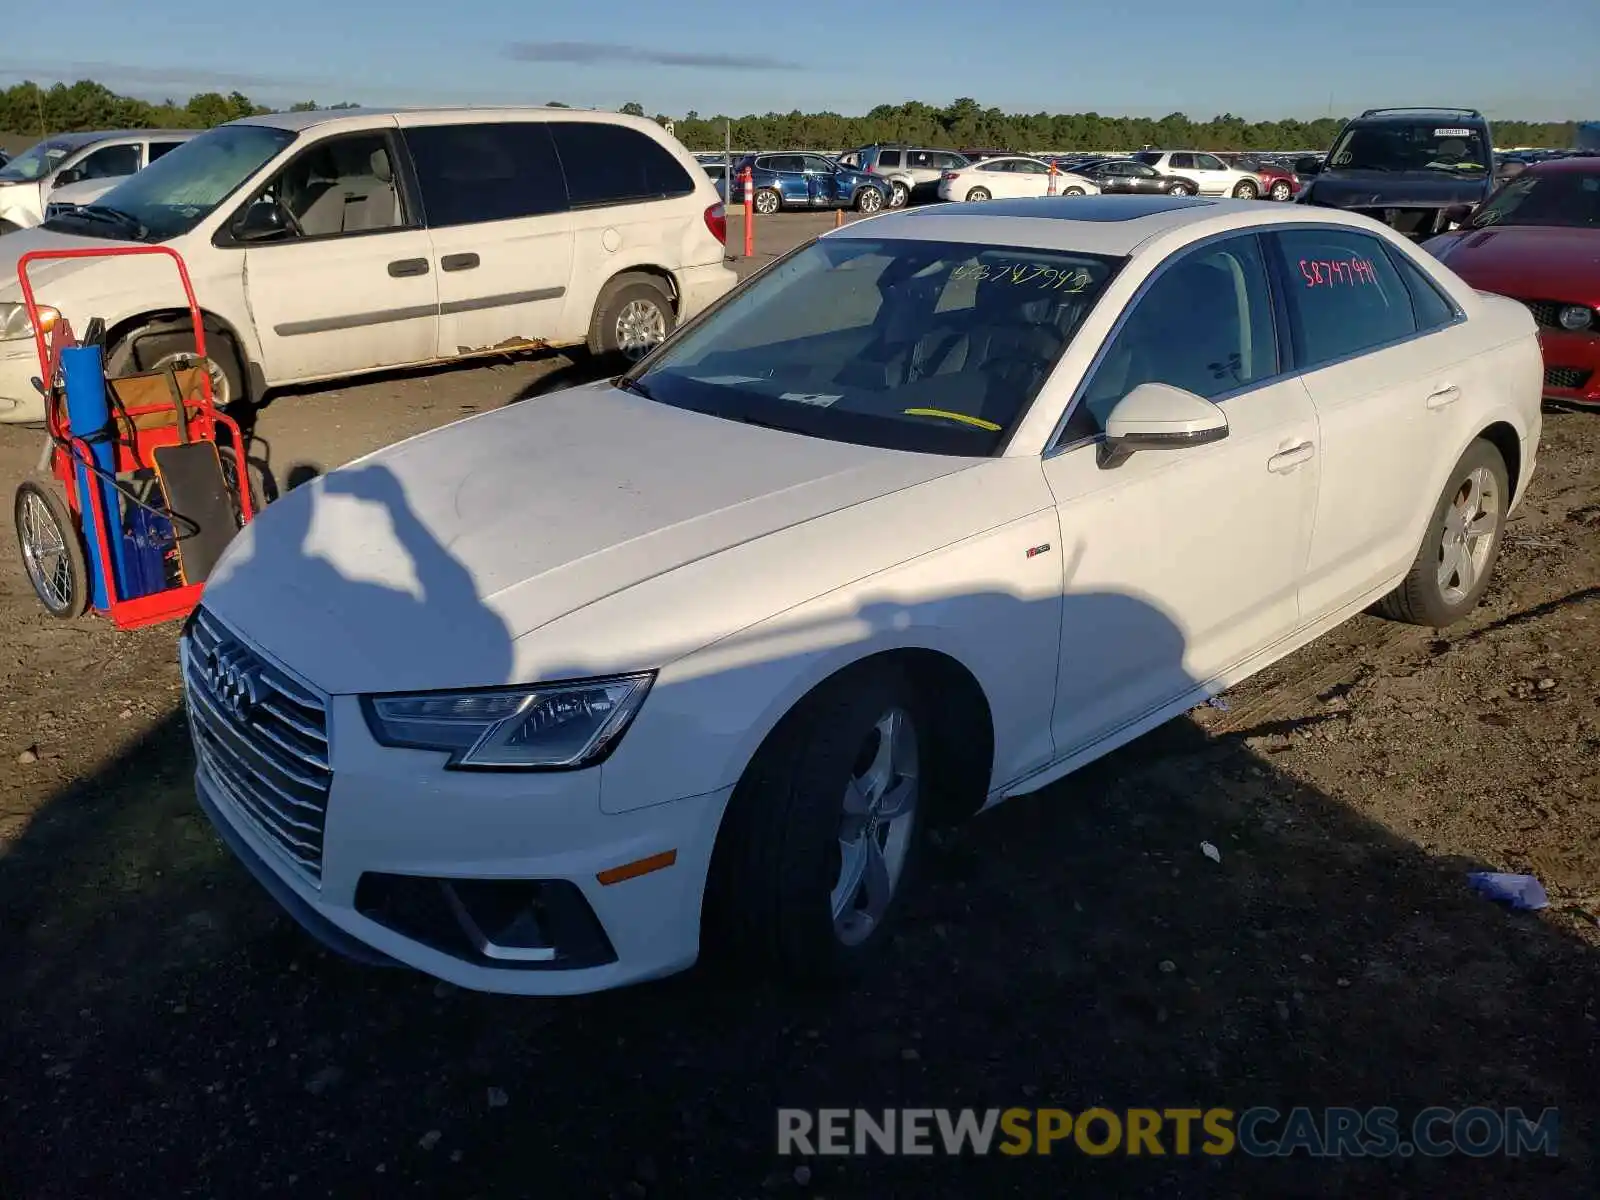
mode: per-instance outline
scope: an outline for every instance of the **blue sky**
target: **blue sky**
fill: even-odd
[[[1312,4],[1247,0],[1158,0],[1081,4],[1052,0],[779,0],[590,0],[470,0],[285,0],[219,9],[175,0],[142,0],[130,21],[127,0],[74,0],[68,17],[8,23],[0,47],[0,83],[95,78],[123,92],[154,98],[237,88],[262,103],[350,101],[367,104],[544,103],[614,108],[630,100],[669,115],[828,109],[848,114],[912,98],[940,104],[964,95],[1003,109],[1159,116],[1177,109],[1201,120],[1226,110],[1251,119],[1345,113],[1381,104],[1467,104],[1506,119],[1600,118],[1600,73],[1592,68],[1600,31],[1598,0],[1343,0]]]

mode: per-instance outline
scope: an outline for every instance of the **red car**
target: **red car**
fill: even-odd
[[[1301,183],[1293,171],[1255,158],[1249,155],[1237,155],[1230,164],[1241,170],[1252,172],[1260,180],[1262,196],[1275,201],[1286,202],[1293,199],[1300,189]]]
[[[1423,245],[1473,287],[1518,299],[1530,308],[1539,327],[1545,365],[1544,392],[1549,399],[1600,407],[1600,233],[1600,158],[1575,158],[1538,163],[1505,184],[1471,213],[1460,230],[1433,238]]]

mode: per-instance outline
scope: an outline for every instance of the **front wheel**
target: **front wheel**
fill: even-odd
[[[866,966],[884,945],[922,842],[924,768],[932,735],[910,683],[895,669],[865,669],[827,685],[804,701],[760,750],[736,788],[716,843],[705,916],[711,938],[741,961],[755,959],[798,981],[827,981],[845,977]]]
[[[107,374],[113,377],[139,372],[158,371],[170,366],[180,370],[192,364],[196,359],[193,327],[187,320],[180,323],[153,322],[135,330],[117,343],[107,354]],[[205,330],[207,371],[210,379],[214,406],[226,410],[247,398],[245,371],[231,338],[208,325]]]
[[[1273,183],[1269,194],[1274,201],[1285,202],[1291,198],[1293,190],[1290,184],[1284,180],[1279,180]]]
[[[1258,199],[1260,192],[1259,184],[1252,180],[1243,180],[1236,185],[1232,194],[1235,198],[1249,200]]]
[[[986,201],[991,198],[991,194],[988,189],[981,187],[974,187],[967,192],[965,199],[970,202],[975,202]]]
[[[874,187],[864,187],[859,193],[856,198],[855,206],[858,211],[865,214],[877,213],[884,207],[884,196]]]
[[[66,620],[82,615],[89,602],[88,568],[79,526],[52,487],[29,480],[19,485],[14,500],[15,529],[25,571],[38,599],[51,616]]]
[[[1182,181],[1171,184],[1167,189],[1168,195],[1180,197],[1191,196],[1195,194],[1195,188],[1191,185]]]
[[[1417,557],[1402,584],[1380,602],[1379,611],[1390,619],[1441,629],[1460,621],[1477,605],[1488,586],[1499,552],[1510,498],[1506,465],[1497,447],[1481,439],[1471,445],[1451,473],[1437,505]]]

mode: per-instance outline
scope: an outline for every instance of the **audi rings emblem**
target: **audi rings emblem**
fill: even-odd
[[[259,681],[257,672],[239,651],[214,650],[207,657],[204,664],[204,678],[215,700],[238,722],[247,723],[259,701]]]

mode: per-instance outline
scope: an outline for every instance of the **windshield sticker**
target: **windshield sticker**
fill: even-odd
[[[764,382],[760,377],[740,375],[721,375],[723,376],[700,377],[691,377],[695,382],[714,385],[733,386],[744,384]]]
[[[1000,264],[968,263],[957,267],[951,272],[950,281],[1005,282],[1017,286],[1031,286],[1043,290],[1059,290],[1073,295],[1089,289],[1093,281],[1089,272],[1082,267],[1063,269],[1042,264],[1025,262]]]
[[[1307,288],[1370,285],[1377,284],[1375,268],[1370,260],[1362,258],[1318,260],[1300,259],[1298,266]]]
[[[828,407],[842,399],[843,395],[807,393],[788,392],[781,394],[780,399],[821,407]]]
[[[1433,130],[1433,136],[1440,138],[1468,138],[1472,136],[1473,132],[1471,129],[1463,128],[1441,128]]]

